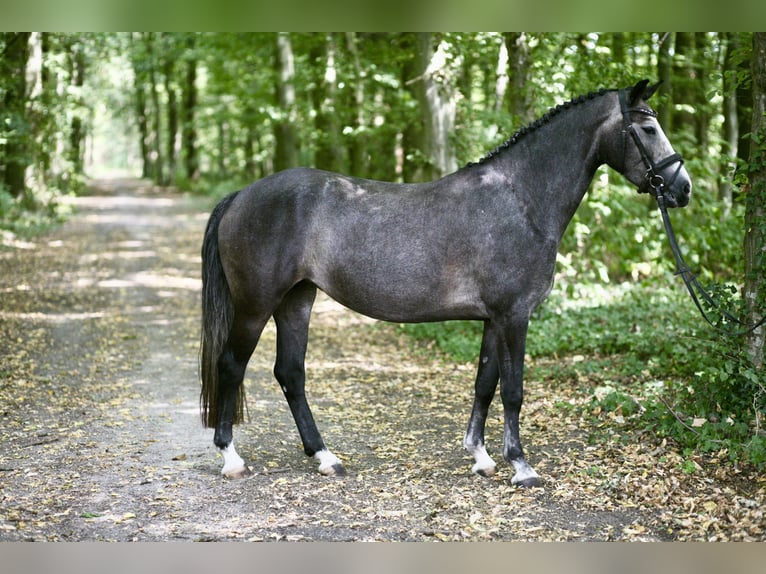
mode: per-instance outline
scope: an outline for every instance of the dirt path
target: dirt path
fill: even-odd
[[[557,399],[530,380],[523,430],[532,464],[547,481],[544,489],[512,489],[507,465],[491,480],[471,475],[471,461],[460,446],[471,403],[473,366],[450,364],[411,347],[392,326],[374,323],[321,298],[315,307],[308,361],[309,398],[327,443],[345,463],[350,475],[340,480],[317,475],[314,462],[304,457],[290,413],[271,374],[274,332],[269,326],[249,368],[247,382],[250,423],[234,430],[239,452],[254,466],[255,475],[246,481],[225,481],[218,475],[221,461],[212,444],[212,433],[199,423],[197,368],[199,285],[199,246],[211,202],[158,191],[136,180],[95,181],[93,195],[72,200],[78,212],[67,224],[29,242],[4,235],[0,255],[0,540],[566,540],[763,539],[764,482],[741,488],[707,472],[681,473],[675,453],[653,444],[589,445],[581,421],[553,408]],[[488,425],[490,450],[498,461],[502,413],[494,406]],[[612,464],[622,469],[617,475],[606,471]]]

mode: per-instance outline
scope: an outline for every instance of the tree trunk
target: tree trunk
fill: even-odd
[[[719,198],[724,205],[724,217],[728,217],[732,204],[732,181],[736,164],[739,134],[739,126],[736,101],[736,70],[732,62],[732,52],[739,48],[738,33],[726,33],[724,39],[724,56],[722,65],[723,91],[722,113],[723,117],[721,153],[721,177],[719,185]]]
[[[696,120],[693,106],[695,102],[695,80],[692,65],[694,58],[694,34],[689,32],[676,32],[675,37],[675,50],[672,67],[673,83],[673,102],[685,105],[677,108],[673,111],[672,119],[668,131],[678,139],[680,133],[685,131],[693,136],[694,146],[697,146]],[[696,128],[689,131],[690,127]],[[692,150],[687,150],[688,154]]]
[[[408,121],[402,131],[401,143],[402,169],[402,181],[407,182],[418,182],[426,179],[423,174],[423,168],[424,162],[422,158],[424,131],[423,126],[418,121]],[[398,46],[401,53],[411,55],[402,64],[400,71],[401,75],[400,79],[401,83],[410,93],[412,98],[417,101],[414,85],[420,73],[417,60],[414,56],[416,49],[417,40],[415,34],[407,33],[401,35],[397,40]]]
[[[316,112],[315,124],[318,135],[317,147],[314,164],[316,168],[339,172],[343,170],[343,150],[340,139],[340,129],[338,123],[337,89],[336,44],[332,34],[327,34],[323,43],[316,46],[312,53],[312,62],[323,75],[316,80],[316,87],[312,92],[313,106]]]
[[[174,70],[174,59],[166,56],[163,68],[164,76],[164,84],[167,97],[167,116],[168,120],[166,149],[167,167],[167,175],[166,179],[169,184],[174,183],[176,175],[177,161],[177,147],[178,127],[179,119],[176,90],[173,84]]]
[[[70,136],[69,159],[72,165],[73,172],[78,174],[83,172],[85,152],[85,131],[83,119],[81,116],[81,107],[83,104],[78,97],[77,105],[74,108],[70,128]],[[71,48],[70,56],[71,60],[71,83],[75,88],[75,93],[79,95],[84,85],[86,63],[82,45],[75,44]]]
[[[509,83],[507,93],[508,109],[515,123],[521,126],[526,125],[535,119],[534,107],[532,103],[532,92],[529,81],[529,77],[531,61],[527,34],[523,33],[505,33],[504,38],[508,53]]]
[[[706,32],[696,32],[694,36],[694,48],[692,61],[689,66],[689,73],[692,80],[693,92],[693,99],[692,104],[695,110],[694,117],[696,130],[695,135],[700,157],[703,157],[708,149],[709,138],[708,134],[710,121],[713,110],[707,97],[708,87],[708,78],[711,74],[708,64],[707,54],[713,50],[710,44],[710,38]]]
[[[355,32],[346,32],[346,45],[351,58],[354,74],[353,99],[350,110],[353,115],[350,119],[350,124],[354,128],[349,136],[347,145],[349,162],[349,174],[363,178],[368,175],[369,163],[369,156],[367,144],[366,119],[364,107],[365,97],[365,81],[358,49],[359,38]]]
[[[142,163],[141,178],[150,178],[152,160],[150,150],[150,138],[146,99],[146,92],[147,76],[145,70],[144,55],[142,54],[143,46],[139,32],[134,32],[130,37],[132,57],[131,61],[134,74],[134,107],[139,136],[139,144]]]
[[[194,52],[195,46],[195,35],[189,35],[187,42],[187,51],[185,57],[185,78],[183,90],[182,117],[182,153],[186,176],[191,181],[196,181],[199,177],[199,168],[196,144],[195,111],[197,103],[197,89],[196,85],[197,69],[197,58]]]
[[[624,65],[626,60],[625,41],[625,34],[622,32],[616,32],[611,35],[611,40],[612,62],[617,65],[618,69],[621,69]]]
[[[2,73],[6,89],[3,99],[4,110],[1,116],[6,125],[2,127],[8,130],[3,157],[5,163],[3,175],[3,183],[10,194],[14,197],[21,197],[25,190],[25,171],[29,161],[27,145],[28,141],[26,111],[26,68],[29,55],[29,42],[31,33],[6,32],[4,51],[1,62],[3,66]]]
[[[276,151],[275,149],[274,170],[278,171],[298,165],[298,136],[295,124],[297,120],[296,101],[294,82],[295,76],[294,59],[290,37],[288,33],[279,33],[277,37],[276,70],[276,82],[277,102],[280,113],[280,120],[276,122],[275,127]]]
[[[659,90],[659,95],[664,96],[669,96],[663,98],[657,108],[658,116],[658,121],[669,130],[673,120],[673,112],[671,103],[673,94],[672,58],[673,34],[668,32],[660,35],[660,41],[658,55],[658,78],[662,83]]]
[[[157,76],[157,60],[154,47],[154,33],[148,31],[145,36],[145,40],[149,63],[149,91],[151,107],[150,155],[152,156],[152,167],[150,176],[153,181],[161,185],[165,185],[166,183],[162,149],[161,142],[161,113],[156,74]]]
[[[441,44],[434,51],[433,42],[433,35],[429,33],[418,33],[417,54],[418,67],[421,72],[414,84],[424,130],[424,146],[422,150],[426,158],[425,178],[432,180],[457,170],[457,164],[454,148],[450,140],[454,128],[456,108],[456,94],[450,78],[447,55]]]
[[[739,121],[739,128],[740,138],[738,142],[737,155],[738,159],[745,163],[749,162],[750,152],[750,139],[749,135],[752,131],[751,127],[753,96],[751,82],[738,82],[736,91],[737,109],[737,114]],[[750,67],[750,60],[742,58],[739,63],[738,71],[741,76],[749,76],[751,72]],[[747,33],[740,33],[740,42],[748,44],[752,42],[751,34]]]
[[[753,102],[752,115],[752,133],[748,173],[749,177],[749,187],[746,201],[744,250],[745,256],[745,277],[744,297],[747,305],[748,321],[752,323],[760,321],[766,310],[766,33],[754,33],[751,66]],[[762,368],[764,356],[764,341],[766,337],[766,326],[762,325],[748,334],[746,342],[749,356],[753,364],[758,368]]]
[[[137,77],[135,88],[135,111],[138,125],[140,150],[142,161],[142,167],[141,178],[149,178],[151,171],[151,158],[149,144],[149,140],[148,121],[146,111],[146,105],[145,86]]]

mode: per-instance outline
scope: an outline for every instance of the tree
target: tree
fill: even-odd
[[[3,152],[3,161],[4,165],[3,182],[10,194],[15,197],[21,197],[25,190],[25,171],[29,163],[27,144],[28,138],[28,128],[26,115],[27,94],[26,69],[29,56],[29,42],[31,33],[5,32],[3,36],[4,43],[1,63],[5,92],[3,99],[4,111],[1,116],[3,123],[2,128],[7,130]]]
[[[175,78],[175,65],[180,53],[179,47],[173,34],[165,33],[161,35],[162,57],[162,70],[164,81],[164,90],[167,97],[167,123],[166,154],[167,168],[165,180],[171,184],[175,181],[177,166],[177,142],[179,127],[179,118],[178,99]]]
[[[312,91],[312,101],[316,116],[315,122],[317,134],[315,164],[317,168],[333,171],[343,171],[344,165],[343,148],[340,141],[340,132],[337,109],[338,103],[337,99],[338,69],[336,62],[338,50],[335,37],[331,34],[327,34],[321,43],[316,43],[311,52],[311,62],[315,70],[316,78],[314,82],[315,87]]]
[[[444,38],[434,47],[434,35],[430,33],[418,33],[414,39],[415,57],[413,62],[415,75],[405,82],[411,89],[418,106],[419,117],[418,125],[422,127],[418,136],[419,151],[422,155],[421,170],[417,177],[424,180],[435,179],[455,170],[457,166],[454,149],[450,139],[454,127],[456,110],[456,96],[455,89],[456,75],[452,70],[453,58],[450,45]]]
[[[70,51],[68,55],[71,69],[71,84],[73,89],[75,108],[72,115],[70,131],[70,139],[69,158],[75,173],[82,173],[84,169],[85,143],[86,130],[83,115],[84,106],[82,100],[82,90],[85,83],[86,68],[87,64],[83,44],[79,42],[70,44]]]
[[[752,115],[750,154],[747,171],[748,175],[748,183],[745,218],[745,238],[744,242],[746,278],[744,292],[749,322],[756,323],[766,314],[766,33],[753,33],[751,66],[753,106]],[[747,346],[750,359],[756,367],[761,368],[764,360],[764,341],[766,337],[766,326],[761,326],[747,335]]]
[[[529,78],[531,71],[530,49],[528,43],[528,35],[524,33],[505,33],[504,39],[508,54],[508,72],[509,84],[507,92],[508,109],[513,119],[520,125],[526,125],[534,119],[534,112],[531,100],[533,95]]]
[[[736,71],[734,63],[734,53],[739,47],[739,38],[737,33],[726,33],[723,46],[724,52],[722,67],[722,74],[723,82],[722,89],[723,95],[722,112],[723,118],[721,156],[721,169],[722,175],[719,185],[719,198],[724,204],[724,216],[728,216],[733,199],[732,193],[733,187],[731,180],[736,162],[739,134],[739,120],[737,112],[736,95]]]
[[[156,53],[155,43],[156,39],[154,32],[144,32],[143,37],[145,53],[148,60],[148,86],[150,101],[150,122],[151,128],[150,133],[151,167],[150,177],[155,182],[165,186],[166,181],[161,141],[162,133],[162,113],[159,98],[159,88],[157,79],[159,58]]]
[[[289,33],[278,33],[276,40],[276,56],[275,61],[277,106],[279,118],[275,125],[275,135],[276,145],[274,163],[275,171],[297,166],[298,162],[298,133],[296,125],[297,117],[295,86],[295,72],[294,57],[291,39]]]
[[[191,181],[197,180],[200,174],[197,153],[197,135],[195,123],[195,112],[197,105],[197,88],[196,84],[197,72],[196,36],[191,33],[186,39],[186,49],[184,53],[184,61],[185,65],[181,113],[182,131],[182,139],[181,146],[186,178]]]

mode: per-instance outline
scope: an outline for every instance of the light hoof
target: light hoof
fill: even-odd
[[[225,478],[234,480],[246,478],[252,475],[252,472],[243,459],[237,453],[232,441],[229,445],[219,450],[224,460],[224,464],[221,473]]]
[[[252,470],[246,466],[236,469],[227,470],[222,472],[222,476],[227,479],[232,480],[237,480],[247,478],[253,475]]]
[[[464,447],[474,458],[476,462],[472,467],[472,472],[480,476],[487,478],[494,476],[496,473],[496,463],[488,454],[484,445],[483,441],[476,443],[472,442],[466,437],[463,442]]]
[[[346,476],[346,471],[341,462],[331,451],[325,449],[315,453],[314,457],[319,463],[318,471],[325,476]]]

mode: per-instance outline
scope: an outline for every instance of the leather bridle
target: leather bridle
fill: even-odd
[[[619,99],[623,120],[623,133],[631,136],[647,169],[645,176],[648,183],[649,190],[643,190],[639,187],[639,192],[649,192],[655,197],[662,195],[666,186],[672,185],[680,172],[683,165],[683,160],[680,154],[674,153],[657,162],[652,159],[636,130],[631,119],[630,113],[639,113],[656,118],[657,112],[647,107],[628,107],[626,90],[619,90]],[[660,172],[674,163],[679,163],[677,168],[667,183]],[[625,140],[623,158],[627,149],[627,142]]]

